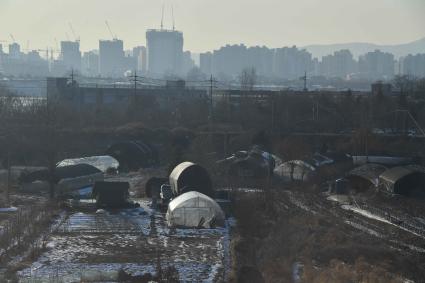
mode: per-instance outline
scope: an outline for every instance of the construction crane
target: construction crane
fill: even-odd
[[[69,26],[72,33],[76,42],[79,42],[80,41],[80,37],[76,35],[76,34],[71,23],[69,23]]]
[[[161,30],[163,30],[163,26],[164,16],[164,5],[163,3],[162,10],[161,23],[160,27],[161,25]]]
[[[172,22],[173,26],[172,27],[174,32],[175,28],[175,23],[174,12],[174,8],[172,4]]]
[[[6,43],[8,42],[4,40],[0,40],[0,46],[2,46],[2,43]],[[0,49],[0,53],[2,53],[2,49]]]
[[[108,29],[113,40],[117,40],[117,36],[113,34],[113,33],[108,22],[109,21],[105,21],[105,23]]]
[[[55,37],[54,39],[56,46],[57,49],[61,48],[59,46],[59,44],[57,38]]]
[[[46,60],[48,60],[49,58],[49,51],[51,55],[50,59],[51,57],[52,58],[54,53],[57,54],[61,54],[61,52],[62,51],[51,48],[49,50],[48,46],[46,49],[24,49],[21,51],[29,52],[34,51],[41,52],[45,53]]]
[[[2,43],[6,43],[8,41],[0,40],[0,56],[3,52],[3,50]]]
[[[300,81],[301,80],[304,82],[304,86],[303,91],[306,91],[304,92],[308,91],[307,86],[307,78],[308,80],[307,76],[307,72],[305,72],[304,76],[300,77]]]

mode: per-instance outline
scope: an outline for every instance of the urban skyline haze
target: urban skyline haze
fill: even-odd
[[[73,25],[75,32],[81,39],[81,50],[98,49],[98,39],[112,39],[105,24],[106,20],[110,23],[113,33],[119,38],[124,40],[125,48],[146,44],[145,33],[147,29],[160,27],[162,6],[164,2],[164,28],[172,28],[172,6],[175,14],[176,28],[186,33],[184,49],[194,52],[202,52],[216,49],[227,43],[232,44],[244,43],[249,46],[264,45],[271,47],[279,47],[283,46],[356,42],[367,42],[379,44],[396,44],[410,42],[424,37],[425,17],[425,0],[377,0],[373,1],[359,0],[301,0],[296,2],[277,0],[247,1],[238,0],[228,1],[182,0],[178,1],[126,0],[105,3],[99,0],[84,1],[80,0],[58,0],[54,1],[44,0],[33,1],[23,0],[0,0],[0,41],[12,41],[10,34],[26,48],[32,49],[56,46],[55,38],[58,42],[67,38],[74,39],[69,23]]]

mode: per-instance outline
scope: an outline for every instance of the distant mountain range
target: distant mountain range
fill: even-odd
[[[410,54],[425,53],[425,36],[424,38],[408,43],[404,44],[392,45],[380,45],[368,43],[350,43],[340,44],[318,45],[313,45],[305,46],[303,47],[314,55],[312,56],[320,59],[324,56],[332,54],[336,51],[343,49],[349,49],[352,53],[355,58],[358,58],[359,56],[371,51],[378,49],[385,52],[389,52],[393,54],[397,58]]]

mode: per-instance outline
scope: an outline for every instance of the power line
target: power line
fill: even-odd
[[[135,70],[133,75],[131,76],[131,80],[129,80],[134,82],[134,101],[136,100],[137,90],[138,79],[141,78],[141,77],[137,75],[137,71]]]

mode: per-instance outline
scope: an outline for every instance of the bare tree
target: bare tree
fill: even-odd
[[[188,72],[186,77],[188,81],[198,81],[205,80],[207,79],[207,75],[202,72],[199,67],[195,67],[191,69]]]
[[[241,73],[239,77],[239,80],[241,85],[241,89],[244,90],[252,91],[253,90],[257,80],[257,76],[256,69],[253,67],[249,67],[251,68],[244,68]]]
[[[412,77],[408,75],[398,75],[394,77],[393,81],[393,85],[400,91],[400,95],[409,95],[412,90],[413,90],[415,83],[415,79]]]
[[[42,127],[40,139],[40,145],[43,149],[42,150],[48,170],[49,195],[52,200],[55,196],[56,180],[56,165],[58,161],[59,155],[60,150],[63,150],[64,143],[60,138],[60,131],[63,126],[60,115],[64,112],[66,106],[61,104],[54,98],[47,98],[45,106],[45,112],[42,118],[43,119],[41,127]]]

